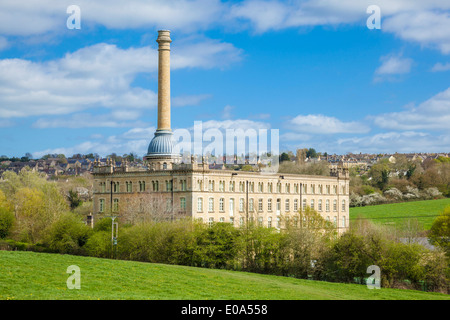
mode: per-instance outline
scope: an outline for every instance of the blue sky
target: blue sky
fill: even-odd
[[[75,153],[121,154],[133,152],[143,156],[155,131],[157,108],[157,29],[171,29],[172,45],[171,60],[172,128],[191,128],[196,120],[223,130],[230,128],[254,128],[279,129],[281,151],[312,147],[321,152],[336,153],[450,152],[450,2],[433,0],[344,0],[296,1],[256,0],[230,1],[208,0],[140,1],[107,1],[3,0],[0,5],[0,155],[21,156],[30,151],[36,158],[48,153],[63,153],[69,156]],[[378,5],[381,11],[381,29],[368,30],[366,22],[370,15],[366,12],[368,5]],[[73,4],[80,7],[81,29],[69,30],[66,25],[68,6]]]

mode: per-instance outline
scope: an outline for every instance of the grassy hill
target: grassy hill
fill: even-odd
[[[207,300],[230,300],[234,299],[247,300],[313,300],[338,299],[348,300],[393,299],[407,300],[414,299],[450,299],[449,295],[408,290],[390,289],[370,290],[364,285],[330,283],[240,272],[189,267],[104,259],[66,255],[11,251],[0,251],[0,299],[59,299],[76,299],[80,300],[95,299],[122,299]],[[81,289],[68,289],[66,283],[69,276],[66,272],[67,266],[76,265],[81,269]]]
[[[373,206],[357,207],[350,208],[350,219],[354,220],[360,217],[369,219],[376,223],[391,225],[399,228],[405,220],[410,218],[417,217],[418,222],[423,225],[425,230],[429,230],[435,218],[446,206],[450,206],[450,198],[445,198],[445,199],[417,201],[399,203],[376,205]]]

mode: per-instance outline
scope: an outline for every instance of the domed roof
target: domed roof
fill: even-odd
[[[174,145],[172,137],[173,135],[171,131],[156,131],[154,137],[151,141],[148,148],[148,155],[172,155],[173,147]]]

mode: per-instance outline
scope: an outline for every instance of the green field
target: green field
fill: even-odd
[[[121,299],[182,300],[293,300],[324,300],[395,299],[399,300],[426,299],[450,299],[449,295],[408,290],[390,289],[369,290],[365,285],[331,283],[241,272],[147,263],[104,259],[66,255],[15,251],[0,251],[0,299],[38,300],[43,299],[52,300],[69,299],[86,300],[90,299],[113,300]],[[70,274],[66,273],[67,267],[75,264],[80,268],[81,278],[81,289],[68,289],[66,283]]]
[[[416,219],[422,225],[425,230],[429,230],[435,218],[446,206],[450,206],[450,198],[445,198],[445,199],[417,201],[398,203],[377,205],[361,207],[354,207],[350,208],[350,220],[354,221],[359,218],[367,218],[376,223],[390,225],[397,227],[401,227],[404,222],[408,219]]]

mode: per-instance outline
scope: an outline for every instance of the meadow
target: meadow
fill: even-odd
[[[381,288],[370,290],[364,285],[325,282],[243,272],[170,265],[56,254],[16,251],[0,251],[0,300],[7,300],[138,300],[291,300],[450,300],[450,295],[410,290]],[[70,275],[66,269],[74,264],[80,268],[80,289],[68,289],[67,280]]]
[[[403,202],[398,203],[375,205],[360,207],[354,207],[350,208],[350,220],[355,221],[358,219],[368,219],[377,224],[390,225],[400,229],[407,219],[416,219],[423,228],[425,230],[429,230],[435,218],[446,206],[450,206],[450,198],[445,198],[443,199]]]

